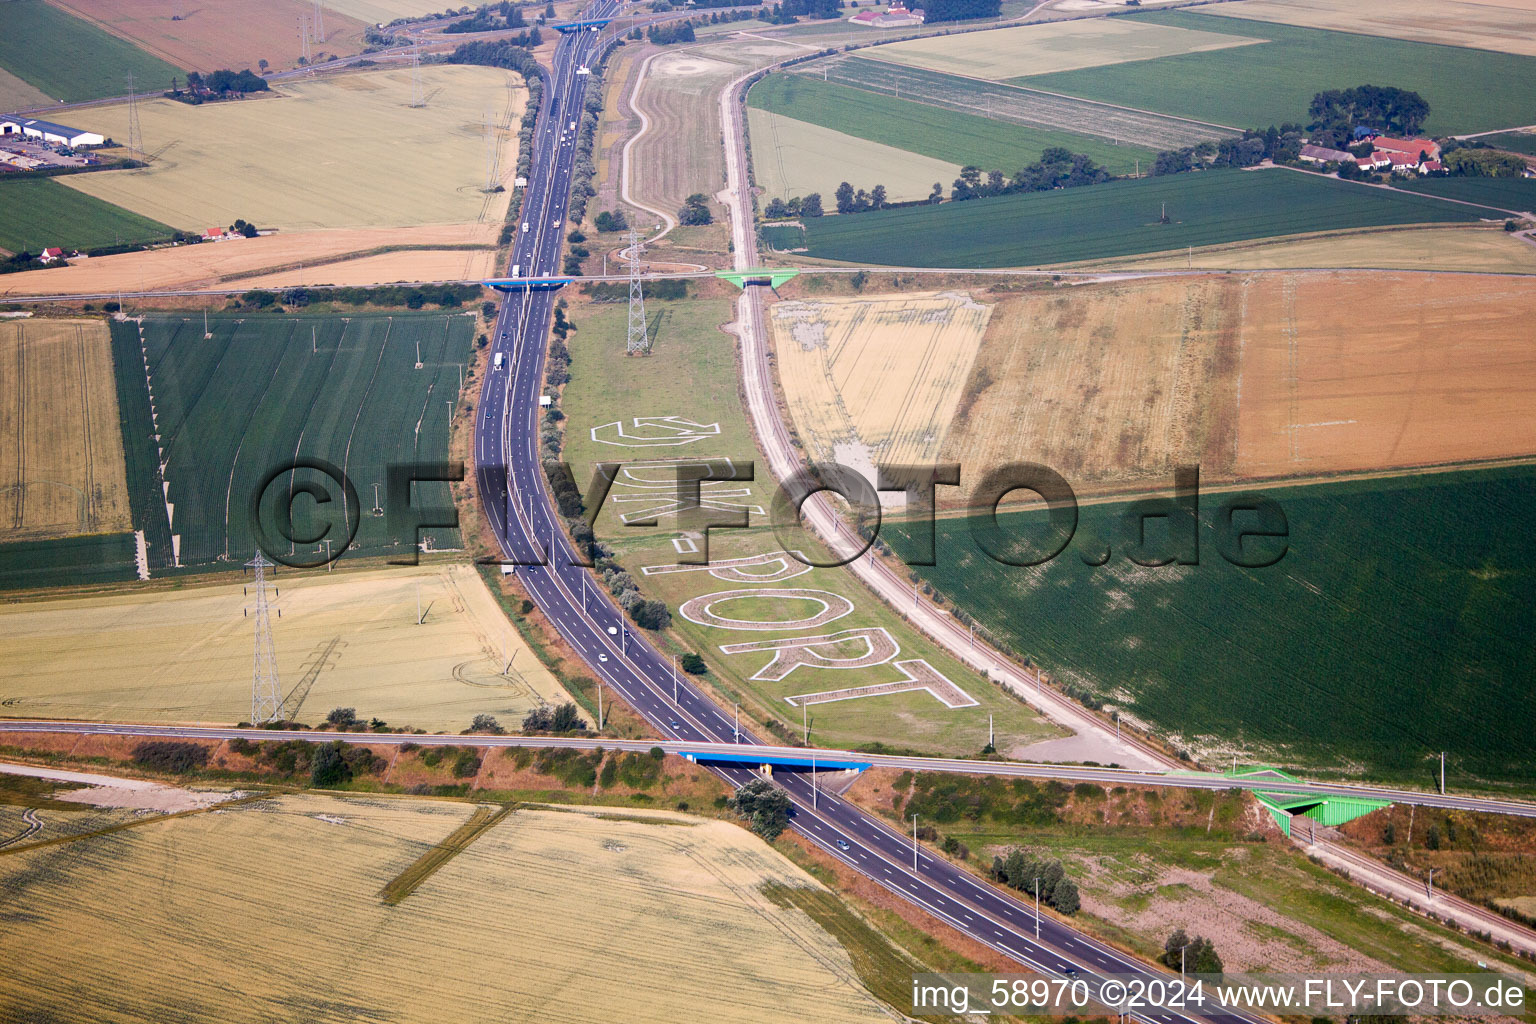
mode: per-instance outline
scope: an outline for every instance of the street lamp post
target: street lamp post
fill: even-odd
[[[913,871],[918,870],[918,817],[915,813],[912,818],[913,824]]]

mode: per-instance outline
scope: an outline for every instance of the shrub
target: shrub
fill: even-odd
[[[679,663],[685,672],[696,675],[704,674],[707,670],[707,666],[702,657],[695,652],[688,652],[681,656]]]
[[[320,746],[315,752],[311,767],[311,781],[316,787],[328,788],[350,781],[352,775],[351,768],[342,753],[343,744],[340,740]]]
[[[635,622],[643,628],[660,631],[667,628],[670,623],[670,613],[665,603],[659,600],[644,600],[634,607],[632,612]]]
[[[462,779],[471,778],[478,774],[482,764],[482,760],[473,749],[465,749],[460,751],[455,758],[452,768],[453,777]]]
[[[209,751],[201,745],[175,741],[147,741],[136,746],[132,753],[132,759],[138,765],[155,770],[176,774],[183,774],[203,768],[208,761]]]
[[[504,735],[506,730],[500,726],[496,718],[489,714],[482,713],[475,716],[472,720],[469,731],[473,733],[479,733],[497,735]]]
[[[350,728],[358,722],[355,708],[343,708],[337,707],[328,713],[325,720],[326,724],[339,729]]]
[[[765,779],[755,779],[742,787],[730,798],[729,805],[743,818],[747,820],[752,831],[771,843],[788,827],[790,802],[786,793]]]
[[[547,706],[536,708],[525,717],[522,726],[524,732],[564,732],[584,730],[586,726],[580,715],[579,709],[573,702],[566,702],[553,708]]]
[[[1211,941],[1197,934],[1192,940],[1182,927],[1170,934],[1164,945],[1164,953],[1161,959],[1164,964],[1174,970],[1184,969],[1189,972],[1220,974],[1223,969],[1222,962]]]

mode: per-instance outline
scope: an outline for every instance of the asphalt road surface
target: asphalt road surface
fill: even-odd
[[[508,559],[524,564],[516,570],[526,591],[591,670],[666,737],[692,741],[757,742],[756,736],[736,732],[732,716],[705,697],[634,629],[583,567],[555,518],[538,455],[539,401],[547,333],[555,292],[532,290],[507,295],[495,325],[493,354],[502,354],[504,368],[488,373],[476,414],[476,479],[486,515]],[[1151,974],[1151,969],[1043,914],[1039,918],[1025,902],[980,880],[834,795],[816,792],[805,774],[781,773],[775,778],[793,800],[793,827],[832,856],[962,932],[1032,970],[1081,976],[1093,987],[1099,974]],[[535,140],[534,161],[511,261],[513,276],[557,275],[575,149],[573,123],[579,124],[587,78],[577,70],[598,60],[599,32],[564,36],[556,49]],[[619,10],[615,0],[597,0],[580,17],[605,18]],[[715,769],[738,787],[755,776],[745,767]],[[1145,1018],[1168,1024],[1183,1018],[1171,1013],[1150,1013]],[[1219,1012],[1199,1015],[1205,1019],[1238,1016]]]

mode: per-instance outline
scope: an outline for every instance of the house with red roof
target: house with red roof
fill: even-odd
[[[1421,153],[1427,154],[1430,159],[1437,159],[1441,156],[1439,144],[1431,139],[1421,138],[1399,139],[1386,136],[1377,136],[1372,141],[1375,150],[1414,156],[1416,164]]]
[[[880,12],[872,8],[852,16],[849,20],[850,24],[866,27],[881,28],[906,27],[924,24],[926,14],[922,9],[908,9],[901,0],[894,0],[885,12]]]
[[[38,258],[41,263],[47,265],[64,258],[63,249],[56,247],[50,247],[44,249]]]

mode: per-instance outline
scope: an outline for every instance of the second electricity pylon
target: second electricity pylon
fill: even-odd
[[[266,570],[275,566],[258,550],[254,559],[245,566],[254,570],[254,579],[256,603],[251,722],[256,725],[281,720],[283,703],[275,655],[267,593]]]
[[[648,335],[640,273],[640,245],[636,231],[632,228],[629,233],[629,301],[626,355],[649,355]]]
[[[126,76],[127,81],[129,101],[128,106],[128,146],[130,158],[141,160],[143,155],[143,146],[133,72],[129,71]]]
[[[420,47],[418,43],[411,49],[410,56],[412,95],[410,106],[415,109],[425,106],[420,69]]]

